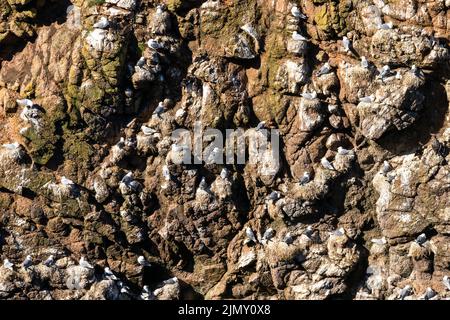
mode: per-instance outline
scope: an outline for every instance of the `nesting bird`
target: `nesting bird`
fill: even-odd
[[[260,121],[262,122],[259,122],[255,129],[257,131],[261,130],[266,128],[266,122],[264,121]]]
[[[388,161],[384,160],[386,161],[383,162],[382,173],[385,175],[393,169],[391,165],[390,165]]]
[[[427,238],[425,234],[423,233],[419,235],[415,240],[415,242],[419,244],[419,245],[423,245],[427,240]]]
[[[157,50],[161,49],[163,46],[157,41],[153,39],[150,39],[147,43],[147,44],[150,49]]]
[[[301,93],[301,96],[306,99],[309,100],[313,100],[317,98],[317,92],[315,91],[310,92],[312,93],[306,93],[308,92]]]
[[[317,77],[318,76],[324,75],[330,73],[332,69],[328,62],[326,62],[319,70],[317,73]]]
[[[170,181],[171,179],[171,177],[169,169],[167,165],[164,165],[162,168],[162,175],[166,181]]]
[[[137,262],[140,263],[138,264],[144,267],[148,267],[152,265],[143,257],[145,256],[140,256],[137,258]]]
[[[31,265],[32,267],[32,259],[31,255],[27,255],[25,259],[22,263],[22,265],[24,269],[28,269]]]
[[[139,191],[141,186],[140,183],[135,180],[134,179],[132,172],[129,172],[123,177],[119,185],[119,187],[122,193],[134,192],[138,192]]]
[[[387,238],[383,237],[379,239],[373,238],[375,239],[371,239],[371,242],[378,245],[383,245],[387,243],[386,239]]]
[[[161,102],[160,101],[156,109],[154,110],[153,115],[154,116],[158,116],[156,117],[161,118],[161,114],[165,112],[165,108],[163,103]]]
[[[300,185],[304,185],[308,183],[310,180],[310,175],[309,173],[305,171],[303,174],[304,175],[300,178],[299,183]]]
[[[246,236],[248,239],[249,240],[256,244],[257,242],[257,241],[256,237],[254,233],[250,227],[247,227],[245,231],[246,235]]]
[[[450,290],[450,279],[447,275],[445,276],[444,276],[442,281],[445,287],[449,292]]]
[[[79,266],[87,269],[93,269],[94,267],[86,260],[85,260],[84,256],[81,256],[80,260],[79,261]]]
[[[391,22],[386,23],[378,24],[378,29],[383,30],[388,30],[393,28],[393,23]]]
[[[3,263],[3,267],[12,271],[13,269],[13,265],[14,267],[13,263],[11,263],[7,258],[5,259],[4,259]]]
[[[385,67],[384,65],[380,71],[380,78],[383,80],[384,79],[391,74],[391,70],[389,66],[387,65],[385,65]]]
[[[399,294],[399,299],[403,300],[408,296],[412,294],[412,287],[410,285],[406,285],[403,289],[402,288]]]
[[[292,34],[292,39],[295,41],[308,41],[308,39],[302,35],[297,32],[298,31],[294,31]]]
[[[221,171],[220,175],[221,179],[225,180],[226,179],[228,178],[228,172],[227,168],[223,168]]]
[[[55,261],[54,262],[54,257],[55,256],[51,255],[42,263],[46,266],[49,267],[53,265]]]
[[[268,195],[267,199],[270,200],[275,201],[279,199],[280,197],[280,193],[277,191],[273,191]]]
[[[427,288],[423,296],[421,297],[425,300],[432,300],[437,294],[432,288],[428,287]]]
[[[114,274],[109,267],[105,267],[104,270],[104,278],[108,279],[109,280],[113,280],[115,281],[119,279],[114,275]]]
[[[106,29],[108,28],[110,24],[106,17],[102,16],[99,21],[94,24],[93,27],[94,28],[102,29]]]
[[[345,36],[344,36],[342,40],[343,48],[344,46],[344,51],[348,53],[349,51],[350,53],[351,47],[351,43],[349,39]]]
[[[284,242],[289,245],[293,243],[294,241],[294,239],[291,233],[289,232],[287,232],[285,236],[283,238],[283,242]]]
[[[359,98],[359,101],[365,103],[371,103],[375,101],[375,99],[374,95],[369,95],[371,96],[367,96],[365,97]]]
[[[264,233],[262,237],[262,240],[267,241],[269,240],[274,236],[275,232],[272,228],[268,228]]]
[[[335,169],[330,161],[325,157],[323,157],[320,162],[321,162],[321,164],[325,169],[334,171]]]
[[[294,5],[291,9],[291,14],[296,18],[303,19],[307,19],[307,16],[302,13],[296,5]]]
[[[369,63],[365,56],[361,56],[361,67],[366,68],[364,69],[368,69],[369,67]]]

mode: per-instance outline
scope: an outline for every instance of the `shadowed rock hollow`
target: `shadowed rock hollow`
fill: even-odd
[[[190,0],[75,0],[71,1],[0,0],[0,213],[0,299],[444,299],[450,297],[450,123],[449,119],[450,73],[449,65],[450,1],[316,0],[295,1],[235,0],[200,1]],[[177,164],[184,151],[170,136],[175,129],[194,131],[195,124],[220,130],[241,128],[263,140],[268,138],[255,127],[263,121],[266,128],[280,130],[280,161],[238,164]]]

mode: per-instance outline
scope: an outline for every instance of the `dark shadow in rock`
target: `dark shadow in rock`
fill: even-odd
[[[442,127],[444,123],[446,114],[448,110],[448,101],[444,86],[440,83],[428,80],[425,85],[422,91],[425,94],[424,109],[414,124],[408,128],[399,132],[395,131],[386,134],[377,141],[381,147],[395,155],[401,155],[410,154],[420,150],[421,147],[429,142],[433,134],[437,133]]]
[[[31,24],[37,28],[44,26],[48,26],[55,22],[61,24],[65,22],[67,18],[67,9],[72,3],[68,0],[59,0],[57,1],[48,2],[42,8],[38,8],[37,14],[35,20]],[[20,38],[10,33],[2,42],[0,49],[0,63],[3,61],[9,61],[13,58],[15,54],[23,50],[28,42],[35,40],[36,36],[29,38]],[[24,11],[31,8],[36,5],[35,2],[31,2],[22,8]]]

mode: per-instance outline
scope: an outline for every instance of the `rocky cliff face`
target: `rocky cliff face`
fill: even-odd
[[[450,77],[449,58],[450,0],[274,0],[140,0],[0,0],[0,187],[0,299],[175,299],[180,298],[239,299],[440,299],[450,297],[450,122],[449,115]],[[280,130],[280,163],[270,165],[269,175],[263,162],[239,164],[176,164],[181,151],[171,137],[175,129],[193,130],[198,121],[202,127],[221,130],[242,128],[259,135],[255,127]]]

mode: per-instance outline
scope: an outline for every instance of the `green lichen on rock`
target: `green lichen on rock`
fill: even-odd
[[[314,17],[314,21],[320,31],[324,33],[328,36],[343,35],[347,30],[347,26],[346,19],[351,11],[352,5],[351,1],[347,0],[342,1],[312,1],[316,4],[320,4],[319,8],[318,8]]]

